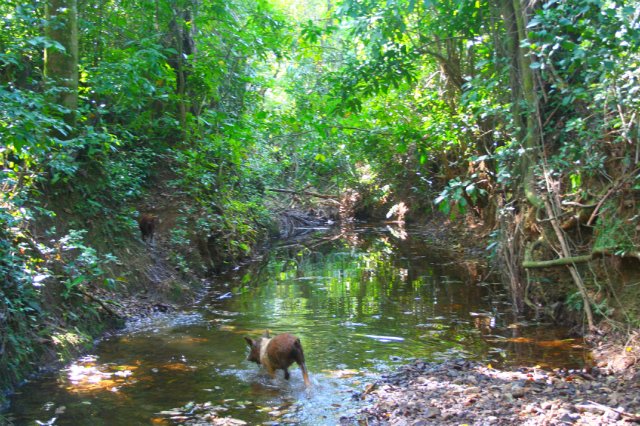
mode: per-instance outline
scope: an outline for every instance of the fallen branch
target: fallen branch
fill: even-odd
[[[319,226],[323,223],[317,218],[307,216],[299,213],[289,212],[285,212],[281,214],[281,215],[288,220],[292,222],[299,222],[298,225],[301,224],[305,226]]]
[[[601,207],[604,203],[618,188],[621,184],[619,181],[618,183],[610,188],[604,196],[597,204],[586,224],[586,226],[590,226],[594,223],[593,222],[598,215]]]
[[[597,204],[589,219],[586,224],[587,226],[591,226],[598,215],[601,207],[609,197],[627,182],[627,180],[635,176],[640,169],[640,168],[637,168],[632,171],[622,176],[618,181],[613,184],[601,200]]]
[[[543,201],[546,212],[561,248],[559,254],[561,259],[570,259],[576,257],[572,255],[569,243],[559,223],[558,219],[561,208],[559,197],[553,190],[556,186],[552,181],[549,173],[545,172],[545,178],[547,189],[547,194]],[[596,330],[588,292],[583,280],[574,263],[570,263],[566,265],[582,297],[584,311],[590,331]]]
[[[265,188],[265,190],[273,192],[283,193],[287,193],[297,195],[303,195],[315,197],[325,199],[336,201],[340,198],[338,195],[321,194],[319,193],[308,191],[297,191],[285,189],[271,188]]]
[[[303,242],[298,242],[290,244],[278,245],[278,248],[287,249],[289,248],[302,247],[309,250],[313,250],[316,249],[322,245],[329,243],[344,237],[344,233],[339,233],[334,235],[327,237],[322,238],[316,241],[311,244],[307,244]]]
[[[589,400],[588,399],[587,403],[604,411],[611,411],[616,413],[626,418],[630,421],[635,422],[640,422],[640,415],[630,413],[618,408],[611,407]],[[586,404],[583,404],[583,408],[587,408]]]
[[[597,207],[597,204],[583,204],[578,202],[570,201],[562,201],[561,205],[562,204],[564,206],[572,206],[586,209],[593,208]]]
[[[106,302],[94,296],[85,290],[80,288],[79,289],[80,293],[98,304],[110,315],[119,319],[123,319],[123,316],[119,314],[112,309],[106,305]]]
[[[575,264],[580,263],[585,263],[591,261],[593,257],[593,254],[578,256],[566,257],[550,260],[537,261],[529,260],[525,260],[522,265],[523,267],[528,269],[539,268],[543,268],[557,266],[563,266]]]
[[[616,256],[625,258],[632,257],[640,260],[640,252],[626,252],[622,253],[616,252],[616,248],[594,248],[592,251],[592,255],[605,255]]]
[[[631,252],[620,254],[616,253],[615,249],[607,248],[595,248],[590,254],[556,259],[548,260],[536,261],[525,258],[522,265],[525,268],[530,269],[563,266],[588,262],[594,259],[595,257],[605,255],[623,257],[632,257],[640,260],[640,252]]]

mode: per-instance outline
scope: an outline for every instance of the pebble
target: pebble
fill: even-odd
[[[435,407],[428,407],[425,411],[423,415],[427,418],[435,418],[441,415],[441,411],[437,408]]]

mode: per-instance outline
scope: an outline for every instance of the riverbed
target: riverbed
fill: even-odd
[[[60,370],[23,385],[12,399],[8,415],[15,425],[102,425],[197,424],[206,420],[223,424],[286,424],[333,425],[356,412],[361,402],[353,395],[388,371],[419,358],[430,362],[464,359],[492,366],[535,365],[551,368],[580,368],[590,361],[582,341],[568,337],[566,330],[513,318],[507,298],[488,270],[477,261],[462,258],[455,250],[430,243],[429,233],[419,229],[400,229],[387,226],[364,226],[332,232],[319,230],[306,239],[281,243],[262,258],[217,277],[200,302],[179,312],[160,314],[129,323],[125,329],[101,341],[92,352]],[[268,330],[273,334],[290,331],[301,339],[313,386],[305,388],[299,368],[291,367],[291,379],[285,382],[281,371],[275,381],[246,359],[248,350],[243,336],[258,337]]]

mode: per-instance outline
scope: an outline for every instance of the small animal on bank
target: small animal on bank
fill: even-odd
[[[302,371],[305,387],[310,385],[308,373],[306,368],[304,354],[300,339],[288,333],[285,333],[270,337],[268,332],[262,337],[255,340],[245,337],[245,339],[250,349],[248,360],[263,366],[271,377],[274,378],[276,370],[280,369],[284,370],[284,376],[287,381],[290,376],[288,369],[295,361],[299,365]]]
[[[158,222],[158,217],[151,214],[146,213],[141,215],[138,221],[139,227],[143,241],[153,242],[155,229]]]

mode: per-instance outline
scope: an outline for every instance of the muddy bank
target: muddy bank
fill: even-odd
[[[564,370],[546,371],[533,367],[524,367],[510,371],[497,369],[474,361],[453,360],[442,363],[414,362],[366,387],[359,397],[364,400],[365,405],[354,419],[344,419],[346,425],[351,421],[369,425],[549,425],[623,425],[640,422],[640,373],[630,369],[623,374],[614,374],[611,370],[595,368],[584,370]]]

